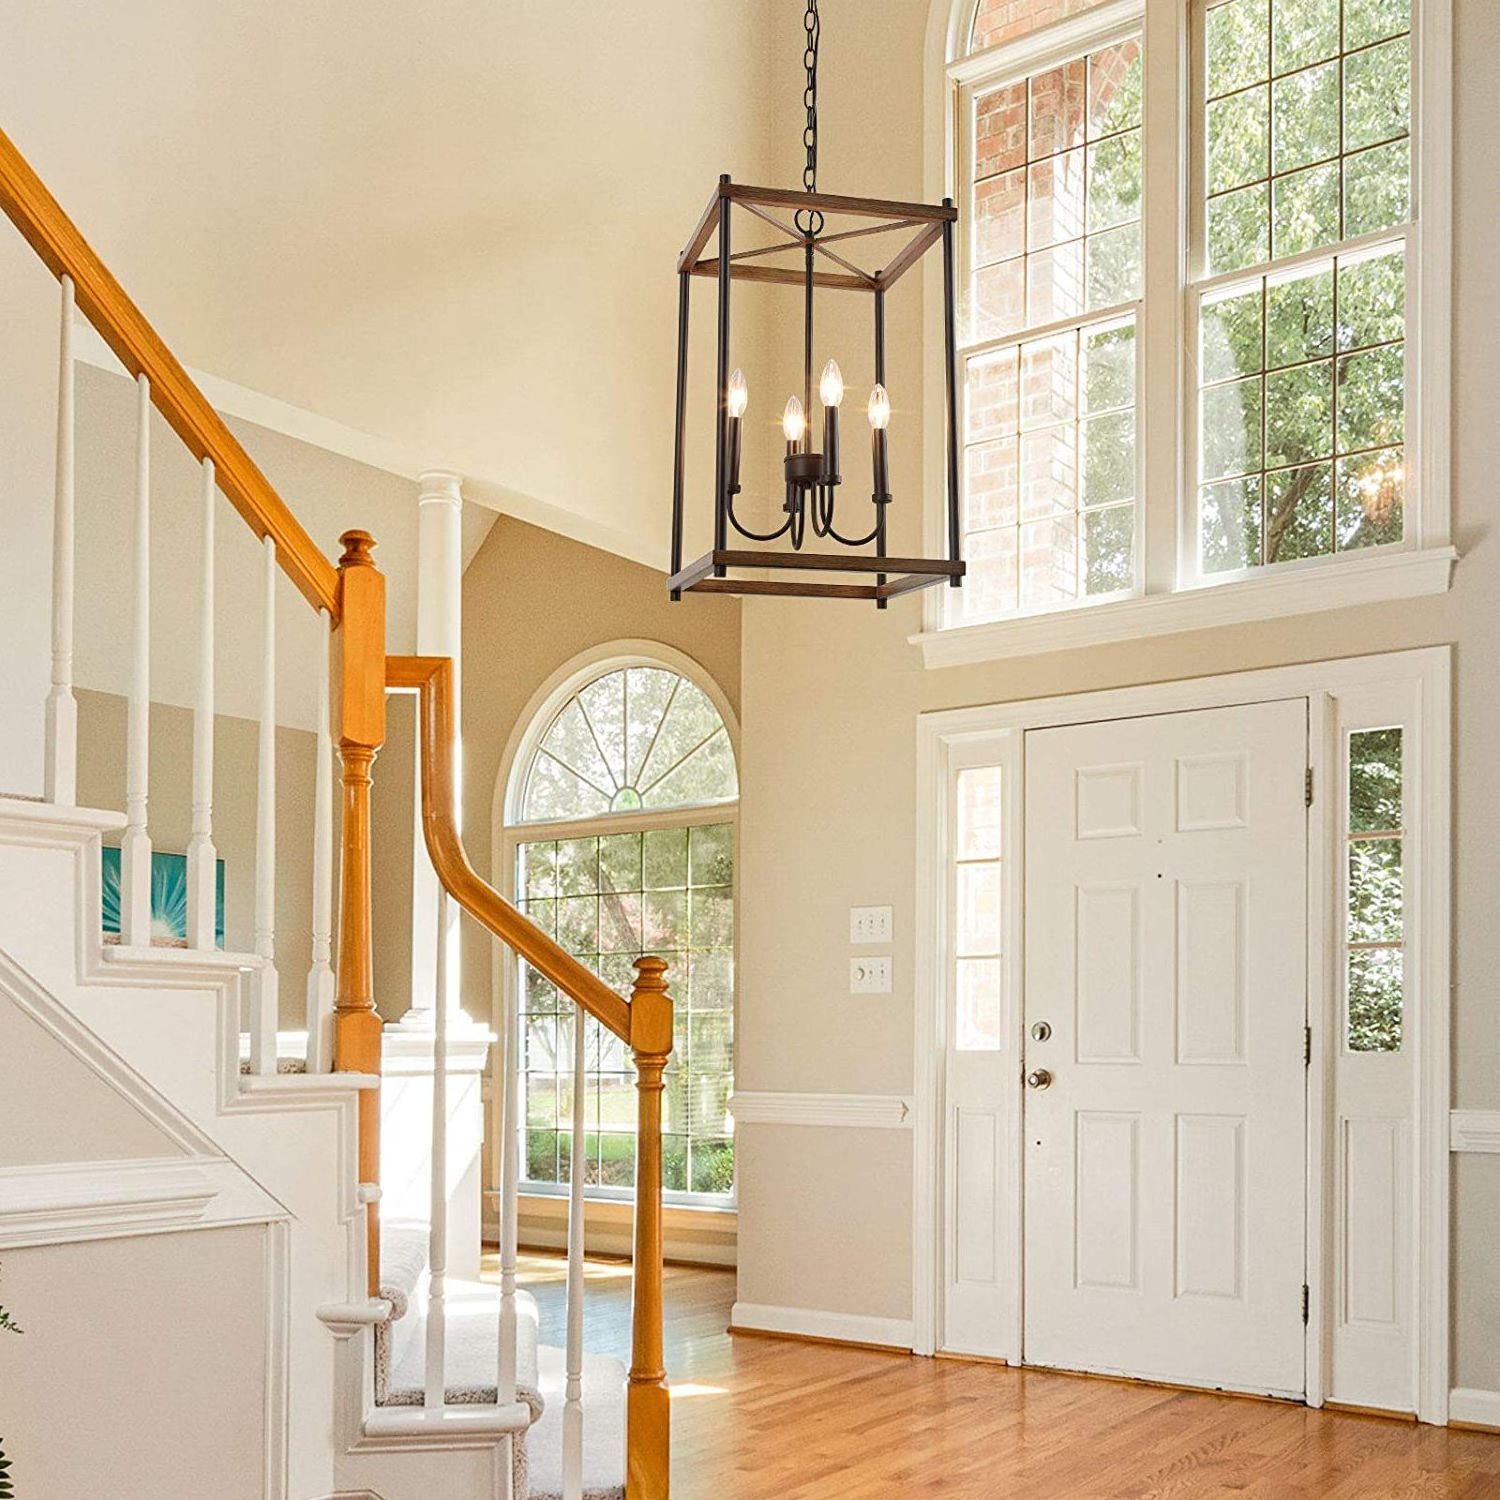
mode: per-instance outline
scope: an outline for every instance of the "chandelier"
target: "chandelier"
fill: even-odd
[[[817,66],[820,31],[818,0],[808,0],[806,13],[804,167],[802,191],[744,186],[723,176],[678,261],[679,313],[670,595],[676,601],[686,591],[874,600],[880,610],[895,596],[946,581],[959,588],[964,574],[959,510],[953,201],[932,205],[835,195],[818,192]],[[891,402],[886,385],[886,294],[936,246],[942,257],[946,423],[946,557],[889,556]],[[743,369],[731,367],[731,292],[736,282],[790,285],[802,288],[803,391],[788,398],[782,413],[784,496],[771,530],[757,531],[744,524],[737,513],[745,416],[751,397]],[[693,276],[717,282],[716,419],[712,550],[685,566],[683,551],[690,291]],[[866,294],[873,299],[873,385],[865,408],[870,432],[869,501],[845,495],[840,420],[846,385],[837,359],[827,358],[814,388],[815,293]],[[764,236],[767,225],[777,233],[772,244],[735,249],[740,223]],[[870,246],[879,248],[879,264],[868,270]],[[838,547],[803,550],[811,539]]]

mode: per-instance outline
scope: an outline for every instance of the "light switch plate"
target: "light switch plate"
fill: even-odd
[[[893,907],[886,906],[863,906],[850,908],[850,944],[887,943],[892,942]]]
[[[892,958],[886,954],[881,956],[850,958],[850,981],[849,988],[851,994],[892,994]]]

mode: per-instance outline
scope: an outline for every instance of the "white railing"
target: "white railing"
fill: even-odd
[[[150,682],[150,426],[151,408],[149,379],[143,374],[137,378],[137,430],[133,526],[131,644],[131,670],[127,705],[126,812],[127,823],[121,846],[120,887],[120,942],[128,947],[145,948],[151,944],[152,846],[148,830]]]
[[[77,707],[73,684],[75,561],[75,393],[76,370],[73,345],[75,290],[71,276],[60,277],[61,309],[53,530],[51,640],[51,678],[45,713],[44,792],[47,801],[68,806],[76,803]]]
[[[212,831],[215,724],[215,525],[217,493],[213,460],[205,459],[202,465],[203,486],[201,514],[199,653],[193,724],[192,825],[187,857],[187,938],[190,948],[210,949],[217,945],[217,854]]]
[[[130,503],[125,513],[129,555],[124,827],[120,859],[120,946],[137,952],[153,945],[153,874],[155,847],[151,829],[152,669],[152,424],[158,394],[143,370],[135,376],[135,435]],[[78,799],[78,708],[75,678],[78,430],[76,370],[79,308],[74,279],[60,274],[49,691],[45,707],[44,797],[57,805],[73,805]],[[219,851],[214,834],[217,612],[216,523],[220,479],[212,456],[200,461],[199,540],[195,551],[197,624],[193,670],[190,839],[186,851],[186,945],[192,950],[215,951],[219,943]],[[276,589],[283,560],[269,532],[261,538],[259,703],[255,832],[254,914],[247,1018],[252,1072],[273,1073],[278,1069],[278,986],[275,949],[277,683]],[[312,936],[306,1006],[308,1071],[325,1072],[332,1068],[335,1000],[334,929],[334,748],[331,732],[330,611],[320,606],[312,853]]]

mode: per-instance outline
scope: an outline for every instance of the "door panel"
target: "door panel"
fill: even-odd
[[[1027,1362],[1290,1395],[1304,1390],[1301,1291],[1304,1279],[1306,704],[1300,700],[1037,731],[1026,735],[1025,973],[1028,1083],[1024,1108],[1024,1345]],[[1038,1021],[1052,1028],[1044,1041],[1030,1035]]]

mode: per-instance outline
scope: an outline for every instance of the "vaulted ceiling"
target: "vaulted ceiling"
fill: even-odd
[[[768,0],[677,4],[587,0],[327,0],[269,6],[262,0],[138,0],[114,5],[10,0],[0,10],[0,121],[176,351],[188,364],[383,439],[425,463],[460,469],[474,498],[659,562],[664,543],[675,332],[674,258],[720,172],[764,180],[773,152],[770,27],[796,29],[799,6]]]

